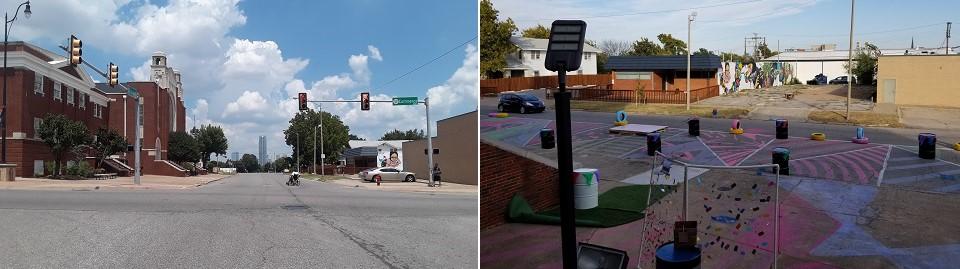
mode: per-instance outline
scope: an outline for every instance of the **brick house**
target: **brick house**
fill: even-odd
[[[8,46],[8,54],[6,75],[8,76],[7,89],[7,129],[5,135],[7,139],[7,162],[17,164],[16,173],[17,177],[27,177],[45,173],[44,164],[54,159],[49,149],[40,139],[37,131],[42,119],[47,113],[62,114],[73,120],[82,121],[91,132],[101,127],[105,127],[109,115],[107,111],[109,98],[94,90],[94,82],[82,68],[72,67],[65,57],[39,47],[23,42],[10,42]]]

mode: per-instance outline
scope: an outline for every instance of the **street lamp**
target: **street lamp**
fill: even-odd
[[[0,151],[0,163],[7,163],[6,144],[6,130],[7,100],[7,76],[8,78],[7,63],[8,37],[11,23],[15,21],[20,10],[20,8],[26,5],[24,12],[26,18],[29,18],[32,14],[30,3],[31,2],[27,1],[18,6],[12,19],[8,19],[8,14],[5,12],[4,42],[3,77],[3,95],[2,108],[0,108],[0,144],[2,144]]]
[[[698,13],[694,11],[688,17],[688,28],[687,51],[687,63],[686,86],[686,110],[690,111],[690,99],[691,81],[690,83],[691,75],[691,52],[692,48],[691,39],[691,25]]]

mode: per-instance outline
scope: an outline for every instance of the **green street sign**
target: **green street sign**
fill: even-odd
[[[414,105],[418,104],[418,97],[395,97],[392,99],[393,105]]]

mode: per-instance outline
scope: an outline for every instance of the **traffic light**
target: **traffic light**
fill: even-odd
[[[364,92],[360,94],[361,104],[361,110],[366,111],[370,110],[370,105],[369,92]]]
[[[75,66],[82,63],[82,41],[78,38],[71,34],[69,42],[70,62],[71,65]]]
[[[308,110],[307,101],[307,93],[299,93],[298,96],[299,105],[299,109],[300,111],[304,111]]]
[[[119,80],[118,77],[119,75],[118,66],[112,63],[110,63],[108,69],[108,83],[111,87],[114,86],[118,85]]]

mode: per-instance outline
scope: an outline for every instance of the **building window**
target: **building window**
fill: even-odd
[[[75,104],[74,99],[75,98],[74,93],[74,89],[68,87],[67,90],[66,95],[67,103],[71,104]]]
[[[584,59],[589,60],[591,57],[591,53],[584,53]]]
[[[625,79],[632,80],[647,80],[651,79],[652,72],[616,72],[615,76],[617,77],[614,79],[625,80]]]
[[[533,58],[536,59],[540,59],[540,51],[535,51],[531,52],[533,53]]]
[[[35,72],[35,77],[34,92],[37,93],[42,96],[44,94],[43,91],[43,77],[39,72]]]
[[[534,72],[534,76],[537,77],[541,76],[540,75],[540,71],[539,70],[535,70]]]
[[[94,117],[97,118],[101,118],[101,107],[97,104],[93,104],[93,108]]]
[[[62,85],[60,82],[56,82],[55,80],[54,84],[53,93],[53,98],[56,100],[62,100],[62,93],[61,91]]]
[[[86,94],[84,93],[79,93],[78,95],[79,99],[78,102],[79,108],[84,109],[85,111],[86,98]]]
[[[40,134],[39,134],[41,123],[42,125],[42,119],[40,118],[34,118],[34,132],[35,136],[34,137],[38,139],[40,138]]]

